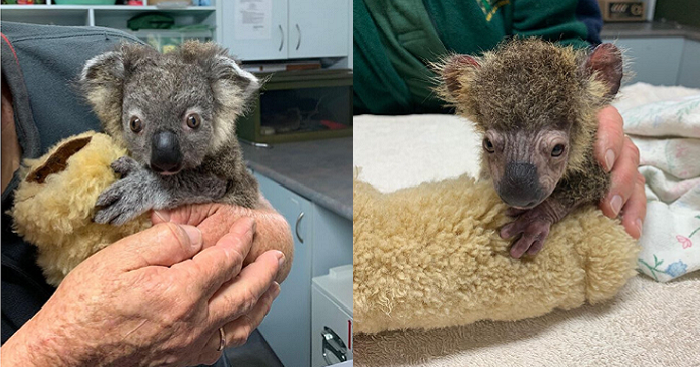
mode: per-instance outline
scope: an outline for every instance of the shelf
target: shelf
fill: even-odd
[[[215,6],[192,6],[184,8],[173,8],[153,6],[123,5],[54,5],[0,5],[0,9],[13,11],[18,10],[61,10],[86,10],[91,9],[98,10],[121,11],[137,11],[141,12],[146,11],[162,11],[185,12],[195,11],[210,12],[217,10]]]

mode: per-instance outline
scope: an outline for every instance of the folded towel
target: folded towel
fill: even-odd
[[[640,271],[658,281],[665,282],[700,268],[700,90],[685,89],[681,97],[641,105],[633,104],[624,107],[624,103],[618,106],[625,122],[625,132],[629,134],[640,150],[640,172],[646,177],[647,214],[640,243],[642,247],[638,262]],[[635,87],[641,90],[648,89],[652,91],[658,88],[642,84]],[[695,94],[687,95],[688,91]]]

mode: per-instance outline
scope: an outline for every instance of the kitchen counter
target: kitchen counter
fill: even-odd
[[[700,29],[688,26],[681,25],[674,22],[631,22],[625,23],[622,22],[618,23],[605,23],[601,32],[601,38],[638,38],[661,37],[677,37],[700,41]]]
[[[352,220],[352,163],[353,159],[352,144],[352,137],[338,138],[274,144],[272,148],[255,147],[245,143],[241,142],[244,158],[251,169],[277,182],[288,189],[329,210],[348,220]]]

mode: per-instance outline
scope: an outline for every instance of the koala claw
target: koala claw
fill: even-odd
[[[127,176],[131,172],[141,167],[138,162],[132,158],[128,156],[123,156],[111,163],[111,167],[114,171],[118,173],[123,177]]]
[[[133,219],[139,215],[153,208],[154,204],[154,196],[146,193],[156,191],[152,187],[153,182],[150,178],[148,171],[144,169],[140,171],[133,171],[127,176],[120,179],[114,183],[98,197],[96,204],[96,214],[93,220],[97,223],[104,224],[121,225]]]
[[[520,214],[516,220],[506,225],[502,228],[500,233],[501,237],[505,239],[514,237],[520,234],[520,237],[514,241],[510,251],[511,256],[518,259],[526,253],[529,255],[535,255],[542,249],[544,242],[548,236],[552,220],[549,218],[536,207]]]

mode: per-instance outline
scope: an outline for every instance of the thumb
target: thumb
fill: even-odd
[[[123,270],[128,271],[148,266],[170,266],[191,258],[202,249],[202,234],[198,228],[186,225],[178,225],[171,223],[164,223],[122,239],[99,253],[106,253],[102,256],[112,256],[119,252]]]

